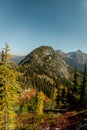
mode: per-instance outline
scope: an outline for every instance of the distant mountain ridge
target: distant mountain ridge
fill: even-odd
[[[21,62],[20,61],[24,59],[25,58],[24,54],[23,56],[19,55],[12,55],[12,59],[17,65]]]
[[[77,69],[81,71],[84,71],[84,66],[85,62],[87,59],[87,54],[83,52],[79,49],[76,51],[66,53],[61,50],[54,50],[56,56],[57,55],[59,57],[61,57],[63,61],[67,62],[65,63],[67,64],[71,67],[75,69]],[[18,56],[14,57],[13,56],[14,61],[18,64],[19,63],[26,57],[30,58],[27,56],[31,55],[32,52],[35,53],[33,52],[37,52],[35,51],[40,49],[37,49],[41,47],[39,47],[34,50],[26,56],[20,56],[16,57]],[[41,50],[37,53],[41,53],[42,50]],[[44,51],[46,49],[44,45]],[[43,55],[42,53],[41,55]]]
[[[66,53],[60,50],[56,50],[56,53],[61,56],[62,59],[70,66],[75,69],[77,69],[81,71],[84,71],[84,66],[85,62],[87,59],[87,54],[81,51],[82,50],[78,50],[75,52],[70,52]]]
[[[57,49],[59,50],[54,50],[56,56],[57,55],[59,57],[61,57],[64,62],[65,60],[66,64],[67,64],[71,67],[75,69],[77,69],[81,71],[84,71],[84,66],[85,62],[87,59],[87,54],[83,52],[79,49],[76,51],[66,53],[61,50]],[[11,55],[11,56],[13,60],[17,65],[26,57],[28,56],[24,55],[23,56],[21,55],[13,55],[15,54]],[[36,49],[31,52],[33,52],[37,50],[39,50],[37,49],[41,47],[36,48]],[[41,50],[37,53],[41,53],[42,50]],[[47,46],[44,46],[44,50],[45,48]],[[29,55],[32,53],[27,54]],[[51,46],[50,48],[52,48]],[[1,52],[0,54],[1,56]]]

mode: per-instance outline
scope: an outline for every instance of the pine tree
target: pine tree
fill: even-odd
[[[69,103],[69,107],[72,109],[78,109],[77,105],[78,106],[79,105],[79,101],[80,97],[79,94],[79,90],[81,83],[81,78],[80,73],[76,68],[74,71],[73,80],[73,84],[70,84],[70,87],[68,88],[67,97],[67,102]]]
[[[10,49],[8,44],[6,42],[5,47],[6,48],[3,48],[5,55],[4,53],[6,63],[8,60],[9,62],[9,58],[11,61],[9,53]]]
[[[87,59],[85,63],[85,68],[84,72],[83,81],[80,91],[80,99],[82,108],[86,105],[87,99]]]
[[[1,57],[1,61],[3,61],[4,63],[5,55],[3,50],[2,49]]]
[[[71,86],[71,90],[74,95],[77,95],[79,91],[79,86],[80,88],[81,82],[80,84],[81,80],[80,77],[81,77],[79,72],[76,68],[74,72],[74,76],[73,85]]]
[[[9,46],[7,46],[7,43],[4,50],[4,53],[2,54],[5,54],[5,59],[1,61],[3,62],[0,63],[0,129],[3,130],[14,130],[15,128],[15,127],[16,111],[15,113],[16,109],[16,105],[17,99],[18,88],[17,75],[18,75],[15,69],[13,68],[12,63],[8,62],[11,61],[7,59],[9,59],[8,51],[9,53]]]

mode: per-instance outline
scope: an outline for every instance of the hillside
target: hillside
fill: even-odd
[[[71,74],[72,70],[59,55],[57,55],[52,47],[46,46],[42,46],[38,48],[37,48],[34,50],[29,54],[21,61],[19,65],[23,66],[22,67],[22,70],[27,77],[28,75],[29,82],[32,81],[34,85],[35,79],[37,83],[38,82],[40,81],[38,80],[44,80],[41,82],[47,82],[51,84],[55,84],[56,80],[57,82],[58,83],[61,79],[61,81],[64,80],[69,81],[71,77]]]
[[[81,71],[84,71],[84,66],[85,62],[87,59],[87,54],[81,51],[82,50],[77,50],[76,52],[72,52],[66,53],[60,50],[58,50],[57,49],[56,54],[60,55],[63,60],[70,66],[75,69],[77,69]]]
[[[35,73],[39,75],[41,74],[42,76],[42,74],[47,75],[51,77],[55,77],[56,80],[60,74],[62,78],[63,77],[67,79],[71,78],[70,77],[69,70],[69,66],[63,61],[65,60],[61,60],[63,59],[57,55],[53,49],[54,48],[52,48],[48,46],[42,46],[34,50],[23,59],[20,63],[22,66],[27,64],[29,67],[29,71],[31,71],[32,70],[34,75],[34,73]],[[33,70],[34,69],[34,72]]]

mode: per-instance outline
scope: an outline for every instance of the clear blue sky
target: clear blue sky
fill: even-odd
[[[80,49],[85,52],[87,52],[87,0],[0,0],[0,48],[3,47],[7,41],[9,45],[11,50],[11,53],[18,54],[27,54],[37,47],[38,47],[42,45],[47,45],[52,46],[55,50],[60,49],[66,52],[71,51],[75,51],[79,49]]]

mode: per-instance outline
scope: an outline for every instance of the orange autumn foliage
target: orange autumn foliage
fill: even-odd
[[[20,95],[19,100],[18,104],[19,104],[24,101],[24,102],[28,103],[28,101],[29,101],[34,97],[36,96],[37,90],[33,88],[27,88],[29,89],[25,89],[25,90],[21,92],[21,97]],[[44,101],[48,103],[51,102],[51,99],[49,98],[45,95],[43,96],[45,96]]]
[[[19,98],[19,102],[21,103],[23,101],[27,103],[30,99],[36,95],[36,89],[32,88],[27,88],[29,89],[24,90]]]

